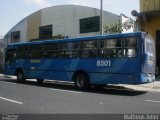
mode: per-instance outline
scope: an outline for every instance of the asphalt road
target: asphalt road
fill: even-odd
[[[24,114],[111,114],[116,114],[143,113],[156,114],[160,113],[160,92],[135,91],[135,90],[128,89],[121,87],[109,86],[105,89],[92,89],[88,91],[76,91],[72,84],[61,84],[45,83],[43,86],[37,85],[37,83],[33,81],[28,81],[24,84],[17,83],[17,81],[13,79],[0,79],[0,113]]]

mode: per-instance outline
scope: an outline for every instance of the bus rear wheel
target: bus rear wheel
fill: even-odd
[[[25,81],[24,75],[22,71],[17,71],[16,75],[17,77],[17,81],[21,83],[24,83]]]
[[[84,73],[79,73],[75,75],[74,78],[74,84],[77,89],[83,89],[81,90],[85,89],[89,89],[90,87],[89,79],[87,75]]]

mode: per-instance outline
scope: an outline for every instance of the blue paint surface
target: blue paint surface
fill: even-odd
[[[60,58],[54,59],[16,59],[10,64],[5,64],[5,73],[9,75],[15,75],[15,71],[18,67],[19,68],[23,69],[24,74],[26,78],[42,79],[46,79],[66,81],[72,81],[73,76],[76,71],[81,70],[85,71],[88,75],[90,80],[90,83],[95,84],[119,84],[117,83],[124,84],[140,84],[149,82],[153,82],[155,79],[155,75],[154,77],[155,71],[155,56],[148,56],[148,55],[144,53],[143,47],[145,43],[144,39],[146,34],[146,33],[141,32],[137,32],[135,33],[121,34],[102,36],[88,37],[72,39],[60,40],[52,40],[36,42],[20,43],[9,45],[8,48],[17,48],[18,46],[27,45],[40,44],[62,42],[68,42],[89,40],[115,38],[136,37],[138,38],[138,52],[136,57],[130,58],[98,58],[100,57],[94,58],[79,58],[81,57],[76,58],[68,59],[70,58],[64,59]],[[97,61],[109,61],[111,65],[101,66],[97,66]]]

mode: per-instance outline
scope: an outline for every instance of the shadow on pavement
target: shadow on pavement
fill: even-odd
[[[18,82],[14,79],[6,79],[8,80],[4,79],[4,80],[1,79],[0,81],[8,82],[13,83],[25,85],[35,86],[37,87],[50,88],[62,90],[67,90],[79,92],[89,93],[106,94],[111,95],[128,96],[136,96],[141,95],[147,93],[147,91],[137,90],[132,89],[121,86],[107,85],[106,87],[102,88],[92,88],[88,90],[78,90],[74,87],[73,83],[59,82],[55,81],[45,82],[41,85],[37,84],[37,82],[35,81],[25,81],[25,83],[20,83]]]

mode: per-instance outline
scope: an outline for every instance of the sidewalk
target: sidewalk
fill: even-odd
[[[160,92],[160,77],[158,77],[155,82],[143,84],[137,85],[124,85],[126,84],[122,85],[123,84],[119,85],[124,87],[133,89],[138,90],[152,91],[156,91]]]
[[[155,91],[155,90],[160,92],[160,81],[156,81],[152,83],[148,83],[139,85],[119,85],[121,86],[132,89],[138,90],[151,91]]]
[[[8,76],[0,73],[0,79],[5,79],[9,78],[16,79],[16,76]]]
[[[0,79],[3,79],[4,77],[4,75],[0,73]]]

